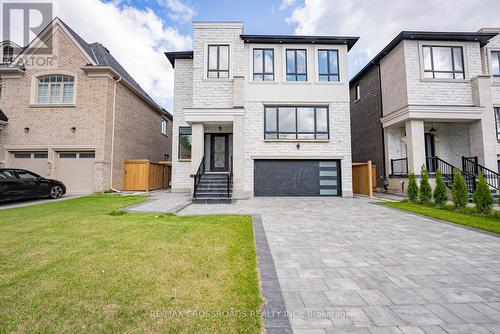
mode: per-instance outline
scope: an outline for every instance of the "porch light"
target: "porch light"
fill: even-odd
[[[436,134],[437,130],[433,127],[431,127],[431,129],[429,131],[430,134],[434,136]]]

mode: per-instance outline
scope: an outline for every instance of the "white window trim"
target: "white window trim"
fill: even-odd
[[[453,82],[457,83],[462,82],[468,82],[470,81],[468,65],[468,52],[467,43],[461,42],[434,41],[433,41],[418,41],[419,62],[420,68],[420,81],[441,82]],[[439,46],[450,47],[462,47],[463,54],[464,70],[464,79],[455,79],[433,78],[425,78],[424,65],[423,46],[434,46],[441,47]]]
[[[233,80],[233,71],[234,59],[233,54],[234,52],[233,43],[226,41],[213,41],[209,42],[204,42],[203,69],[203,79],[206,81],[229,81]],[[208,78],[208,47],[211,45],[229,45],[229,73],[228,78]]]
[[[77,94],[76,96],[78,81],[76,73],[65,71],[59,71],[55,72],[51,71],[46,71],[44,72],[40,72],[33,76],[32,79],[30,99],[30,107],[36,108],[37,107],[55,107],[53,108],[62,107],[75,107],[77,103]],[[37,102],[38,82],[39,78],[45,76],[70,76],[74,78],[73,85],[73,103],[67,104],[56,104],[52,103],[42,104]],[[63,94],[63,91],[60,92]]]
[[[161,134],[168,137],[168,120],[162,117],[161,120]],[[165,122],[165,132],[163,132],[163,122]]]
[[[360,84],[358,84],[360,83],[356,84],[355,89],[355,100],[354,102],[360,101],[361,99],[361,93]]]

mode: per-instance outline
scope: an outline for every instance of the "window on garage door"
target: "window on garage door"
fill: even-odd
[[[12,168],[25,169],[40,175],[44,177],[49,177],[48,172],[49,168],[48,161],[48,152],[44,151],[35,151],[31,152],[27,151],[20,151],[16,152],[11,152],[11,157],[13,158],[9,161],[9,165],[8,167]]]

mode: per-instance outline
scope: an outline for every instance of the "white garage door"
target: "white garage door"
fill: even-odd
[[[95,152],[56,152],[56,159],[54,167],[54,179],[62,181],[66,185],[68,193],[91,193],[95,192]]]
[[[14,168],[25,169],[33,172],[43,177],[48,177],[48,172],[49,168],[48,161],[48,153],[43,151],[37,152],[32,152],[26,151],[24,152],[11,152],[11,162],[9,165],[10,168]]]

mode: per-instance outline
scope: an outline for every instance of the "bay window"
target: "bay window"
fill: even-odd
[[[313,140],[324,140],[329,139],[329,124],[328,107],[302,106],[298,107],[292,106],[267,106],[265,109],[265,139],[287,139],[292,140],[296,139]]]
[[[445,79],[465,79],[463,48],[459,46],[423,46],[424,74],[424,78]]]
[[[74,89],[74,77],[70,76],[43,76],[38,78],[37,86],[36,91],[36,104],[75,104]]]

